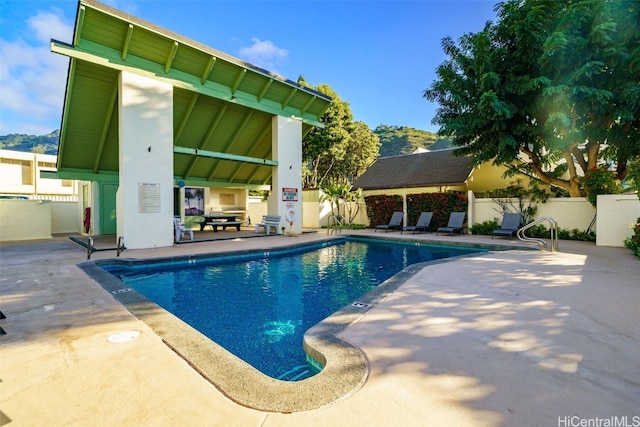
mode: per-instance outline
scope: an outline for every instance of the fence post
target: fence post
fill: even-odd
[[[468,220],[467,224],[468,230],[475,224],[475,196],[472,190],[468,190],[468,210],[467,214]]]

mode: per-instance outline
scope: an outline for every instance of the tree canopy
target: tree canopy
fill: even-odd
[[[586,194],[580,179],[590,169],[596,168],[599,160],[607,159],[615,166],[615,178],[622,179],[626,176],[628,160],[640,152],[640,3],[621,0],[584,0],[560,2],[555,0],[509,0],[496,5],[498,23],[488,22],[481,32],[464,34],[456,43],[450,38],[443,39],[442,46],[449,59],[437,67],[437,78],[423,96],[440,104],[432,123],[440,125],[440,134],[452,137],[457,154],[472,156],[478,164],[489,160],[496,164],[515,165],[515,170],[535,175],[544,182],[566,189],[572,197]]]
[[[325,125],[324,129],[313,128],[304,138],[302,143],[303,167],[303,188],[318,188],[329,182],[351,182],[365,171],[368,166],[378,157],[380,144],[378,137],[374,134],[365,123],[353,120],[353,116],[348,102],[343,101],[331,87],[325,84],[321,84],[314,89],[333,98],[333,102],[324,115],[322,119]],[[309,86],[301,76],[297,82]]]
[[[5,149],[9,150],[53,155],[57,154],[58,146],[58,142],[60,134],[60,130],[56,130],[47,135],[40,135],[40,136],[21,134],[11,134],[4,136],[0,136],[0,149]]]

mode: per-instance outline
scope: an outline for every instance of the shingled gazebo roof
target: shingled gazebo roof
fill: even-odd
[[[355,189],[371,190],[418,187],[431,187],[464,185],[473,170],[472,158],[464,157],[457,157],[453,155],[453,149],[435,151],[406,155],[379,158],[352,184]]]

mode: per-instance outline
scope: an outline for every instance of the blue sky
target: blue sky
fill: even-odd
[[[463,33],[480,31],[488,20],[495,20],[494,1],[479,0],[349,1],[287,1],[201,0],[197,1],[141,0],[109,0],[104,3],[199,42],[294,80],[301,75],[312,85],[325,83],[331,86],[343,100],[349,102],[355,120],[365,122],[372,130],[380,124],[407,126],[435,132],[438,128],[431,123],[436,107],[421,96],[435,78],[435,68],[446,59],[441,48],[441,39],[448,36],[458,39]],[[49,1],[0,0],[0,135],[19,133],[41,135],[60,128],[68,62],[67,58],[50,52],[49,39],[71,42],[78,2],[70,0]]]

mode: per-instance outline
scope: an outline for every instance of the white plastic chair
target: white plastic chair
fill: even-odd
[[[194,237],[193,230],[187,228],[185,224],[181,223],[179,218],[174,218],[175,238],[175,242],[179,242],[188,232],[190,236],[190,240],[193,241]]]

